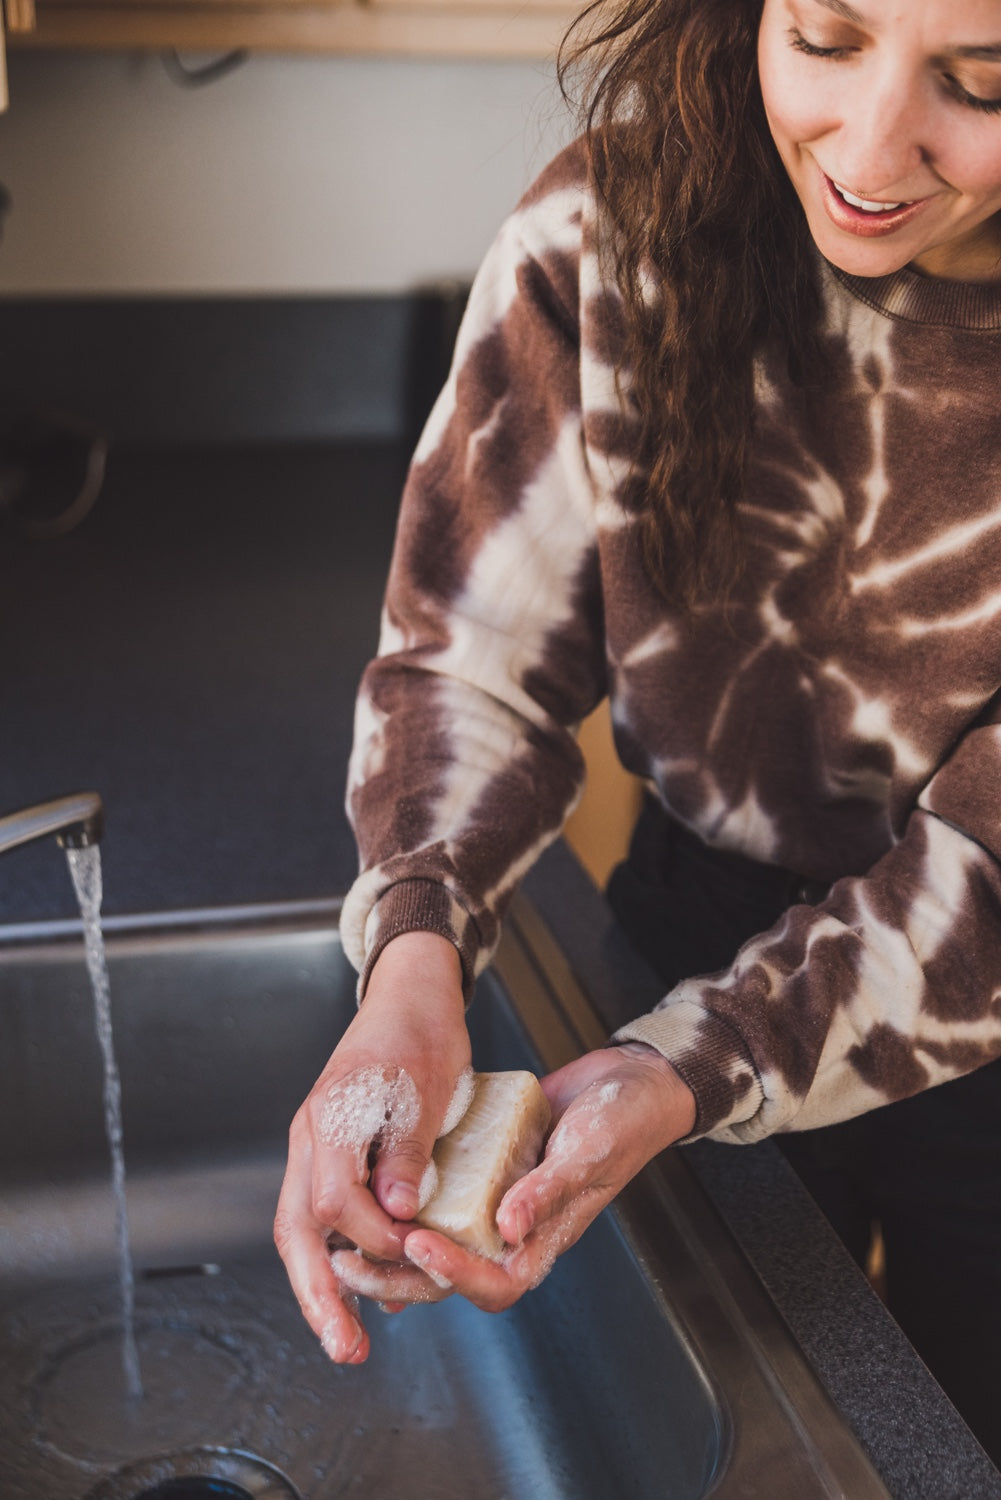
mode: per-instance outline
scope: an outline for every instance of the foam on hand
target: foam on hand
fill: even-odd
[[[325,1095],[318,1125],[319,1139],[325,1144],[365,1154],[374,1140],[391,1149],[414,1132],[420,1116],[420,1102],[416,1084],[406,1071],[385,1066],[371,1066],[356,1069],[328,1087]]]

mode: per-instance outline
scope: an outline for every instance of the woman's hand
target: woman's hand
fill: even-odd
[[[355,1301],[334,1275],[327,1242],[333,1232],[379,1260],[403,1261],[408,1225],[419,1206],[422,1179],[459,1079],[470,1066],[470,1045],[465,1023],[460,962],[454,945],[432,933],[401,934],[386,946],[373,969],[364,1001],[291,1126],[288,1162],[275,1222],[275,1241],[307,1321],[335,1362],[361,1363],[368,1355],[368,1337],[356,1314]]]
[[[502,1311],[543,1280],[559,1254],[571,1246],[628,1181],[660,1150],[691,1132],[695,1118],[694,1096],[662,1055],[641,1043],[591,1052],[542,1080],[556,1120],[541,1164],[509,1189],[498,1210],[498,1227],[511,1248],[499,1264],[474,1255],[436,1232],[418,1228],[405,1235],[405,1254],[411,1266],[375,1267],[346,1251],[334,1255],[339,1276],[355,1291],[389,1304],[434,1299],[454,1290],[485,1311]]]

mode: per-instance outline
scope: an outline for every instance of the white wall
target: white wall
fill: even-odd
[[[474,270],[502,218],[540,167],[574,131],[548,66],[514,62],[258,56],[213,85],[187,90],[172,82],[157,56],[15,53],[10,60],[10,111],[0,118],[0,178],[14,198],[0,250],[0,293],[336,293],[400,291],[442,276],[467,276]]]

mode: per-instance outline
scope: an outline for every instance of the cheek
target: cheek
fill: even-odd
[[[780,71],[774,53],[774,47],[763,25],[759,34],[757,58],[759,82],[764,108],[773,134],[784,133],[782,124],[784,96]]]
[[[766,114],[773,139],[781,157],[788,170],[793,171],[800,160],[800,147],[816,140],[824,133],[822,117],[809,100],[799,100],[789,93],[772,96],[775,103],[766,102]]]
[[[968,153],[963,155],[957,154],[951,180],[954,186],[986,207],[992,205],[996,209],[1001,203],[1001,148],[986,154],[976,155]],[[997,130],[1001,135],[1001,122],[997,122]]]
[[[822,94],[818,92],[815,79],[804,77],[801,64],[784,39],[775,44],[762,34],[758,57],[760,85],[766,114],[774,140],[788,166],[798,144],[814,140],[825,131],[828,112]]]
[[[958,129],[953,115],[949,115],[949,129],[939,128],[929,154],[935,174],[949,187],[953,216],[959,215],[966,220],[982,220],[1001,209],[1001,119],[985,122],[993,126],[991,138],[985,139],[984,122],[976,120],[973,129]]]

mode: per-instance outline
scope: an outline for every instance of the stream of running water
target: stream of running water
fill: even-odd
[[[83,921],[87,966],[93,991],[96,1027],[104,1065],[104,1101],[106,1133],[110,1149],[123,1328],[122,1355],[126,1394],[130,1398],[141,1399],[143,1388],[135,1331],[134,1296],[134,1275],[130,1244],[126,1197],[120,1077],[114,1051],[110,999],[110,986],[100,916],[102,900],[102,877],[99,846],[93,845],[65,850]]]

